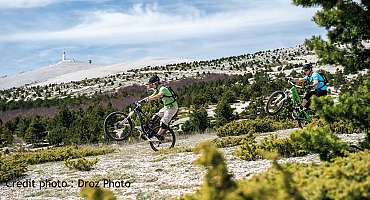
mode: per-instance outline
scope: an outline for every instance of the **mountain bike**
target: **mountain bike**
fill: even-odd
[[[293,119],[298,121],[299,127],[303,128],[306,124],[310,123],[312,119],[310,111],[306,111],[302,105],[303,97],[298,94],[298,88],[305,88],[294,84],[292,81],[288,80],[288,81],[292,86],[291,88],[284,91],[276,91],[271,94],[267,102],[266,107],[266,112],[271,115],[275,115],[279,113],[282,109],[284,106],[288,106],[288,109],[291,113],[291,115]]]
[[[148,141],[152,149],[155,151],[162,149],[170,148],[174,147],[176,140],[175,133],[169,126],[166,130],[164,134],[164,138],[159,138],[157,134],[160,126],[155,126],[156,122],[151,122],[151,120],[148,120],[141,108],[143,100],[134,102],[135,107],[132,111],[127,114],[120,112],[113,112],[108,115],[105,119],[104,124],[104,130],[106,135],[111,139],[117,141],[123,141],[133,134],[134,124],[132,118],[135,113],[138,118],[140,123],[140,127],[139,131],[141,132],[140,138]]]

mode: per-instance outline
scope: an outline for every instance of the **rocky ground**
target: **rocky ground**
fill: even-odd
[[[108,179],[114,181],[117,187],[105,185],[114,192],[119,199],[166,199],[194,191],[201,184],[205,170],[191,163],[198,157],[192,153],[183,153],[161,154],[153,152],[147,143],[139,143],[127,145],[117,144],[113,146],[118,150],[115,153],[99,156],[99,161],[94,170],[86,172],[68,169],[63,162],[54,162],[30,166],[26,176],[18,180],[24,182],[28,180],[35,180],[35,188],[29,187],[8,187],[4,184],[0,185],[0,200],[11,199],[80,199],[79,194],[78,180],[89,181],[99,181],[100,186],[104,186],[103,179]],[[221,149],[226,157],[229,170],[233,173],[236,179],[246,178],[267,169],[271,166],[271,162],[267,160],[249,161],[242,160],[232,155],[235,147]],[[213,133],[206,133],[187,136],[178,138],[177,146],[193,146],[202,141],[218,137]],[[69,186],[60,188],[40,188],[39,180],[49,179],[53,181],[65,181]],[[314,162],[320,162],[318,155],[307,155],[309,156],[282,159],[281,162],[297,162],[301,163]],[[340,137],[348,142],[355,143],[364,138],[364,135],[358,134],[342,135]],[[292,129],[275,132],[279,137],[283,137],[295,130]],[[262,134],[261,138],[266,136],[269,134]],[[130,181],[130,187],[127,186]]]

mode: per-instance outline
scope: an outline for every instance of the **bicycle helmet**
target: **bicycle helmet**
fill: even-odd
[[[153,75],[149,80],[148,82],[149,84],[158,83],[160,82],[160,78],[156,75]]]
[[[311,70],[313,67],[311,63],[307,64],[304,64],[302,70]]]

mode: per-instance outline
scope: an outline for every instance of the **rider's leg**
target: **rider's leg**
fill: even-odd
[[[327,91],[325,90],[323,91],[321,91],[316,94],[318,96],[316,97],[327,96]]]
[[[305,107],[306,110],[309,110],[312,95],[316,94],[315,93],[315,91],[307,91],[305,95],[301,105],[304,107]]]
[[[160,135],[164,134],[165,131],[169,125],[171,120],[175,115],[177,112],[178,108],[176,107],[174,108],[165,108],[164,110],[164,114],[160,121],[160,128],[157,134]]]
[[[153,115],[149,121],[149,123],[153,125],[155,123],[163,116],[163,114],[161,115],[157,113]]]
[[[162,122],[160,124],[160,128],[157,134],[158,135],[163,135],[166,130],[168,127],[168,125],[167,125]]]

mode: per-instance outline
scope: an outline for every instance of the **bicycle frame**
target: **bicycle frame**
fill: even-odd
[[[291,85],[293,85],[291,89],[289,91],[291,99],[294,105],[298,107],[300,106],[302,101],[302,97],[298,94],[297,86],[293,84]],[[299,110],[299,112],[303,113],[304,117],[300,117],[298,116],[295,118],[300,118],[300,119],[309,121],[311,120],[311,116],[305,111],[303,110]]]
[[[136,114],[138,117],[139,118],[141,131],[144,133],[146,133],[145,125],[146,125],[145,121],[146,121],[143,115],[145,115],[142,111],[139,104],[136,104],[136,107],[128,114],[127,119],[131,118],[133,114]]]

